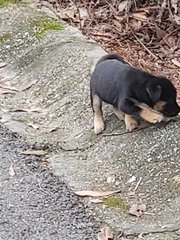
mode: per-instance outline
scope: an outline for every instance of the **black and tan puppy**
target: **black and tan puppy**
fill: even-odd
[[[113,106],[114,112],[118,118],[125,121],[126,128],[129,132],[138,126],[137,118],[141,118],[150,123],[156,123],[162,121],[163,116],[172,117],[178,115],[180,108],[176,101],[176,90],[172,83],[167,78],[160,76],[156,76],[131,66],[124,61],[121,57],[115,54],[108,54],[101,58],[96,65],[90,81],[90,85],[91,103],[94,115],[94,128],[95,134],[101,133],[105,127],[103,118],[102,105],[103,101]]]

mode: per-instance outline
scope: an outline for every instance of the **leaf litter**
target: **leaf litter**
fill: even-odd
[[[121,192],[119,191],[121,190],[113,191],[98,191],[86,190],[82,191],[84,190],[80,191],[74,191],[75,194],[82,197],[103,197],[108,196],[113,194]]]

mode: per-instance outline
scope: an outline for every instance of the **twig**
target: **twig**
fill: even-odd
[[[148,125],[140,127],[136,129],[135,129],[132,131],[126,132],[128,131],[117,133],[105,133],[101,135],[104,137],[108,137],[119,136],[127,134],[131,134],[142,130],[144,129],[148,129],[149,127],[149,129],[156,128],[155,125],[150,126]],[[165,126],[170,123],[171,123],[175,122],[173,123],[180,121],[179,117],[175,118],[177,119],[169,119],[160,123],[158,123],[159,127],[161,125],[165,125]]]
[[[158,57],[151,52],[140,40],[133,32],[133,35],[136,39],[144,48],[150,55],[156,59],[158,59]]]
[[[142,180],[142,177],[140,177],[140,178],[136,185],[134,189],[134,193],[136,191]]]
[[[149,128],[149,126],[145,126],[138,128],[132,131],[126,131],[118,133],[105,133],[101,135],[105,137],[110,136],[118,136],[127,134],[131,134],[135,132],[137,132],[141,130]]]

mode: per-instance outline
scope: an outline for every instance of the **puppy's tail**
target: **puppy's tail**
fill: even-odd
[[[104,56],[100,58],[100,59],[97,63],[96,65],[102,62],[109,60],[114,60],[112,59],[117,60],[123,63],[124,64],[128,64],[122,57],[116,54],[108,54]]]

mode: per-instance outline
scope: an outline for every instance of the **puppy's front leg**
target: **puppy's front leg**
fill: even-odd
[[[99,134],[104,131],[105,126],[103,117],[102,106],[102,101],[97,95],[93,95],[92,97],[91,95],[91,102],[93,110],[94,116],[94,130],[95,134]]]
[[[138,124],[137,120],[132,116],[127,114],[125,114],[120,110],[114,107],[113,108],[114,114],[117,116],[120,121],[124,121],[125,122],[126,128],[127,131],[131,131],[135,129],[136,127],[137,129]]]
[[[139,116],[140,117],[146,121],[152,123],[154,123],[161,122],[163,118],[163,115],[160,113],[156,111],[144,104],[140,103],[139,103],[135,100],[131,98],[125,98],[127,99],[123,99],[119,104],[119,108],[125,113],[129,115]]]

